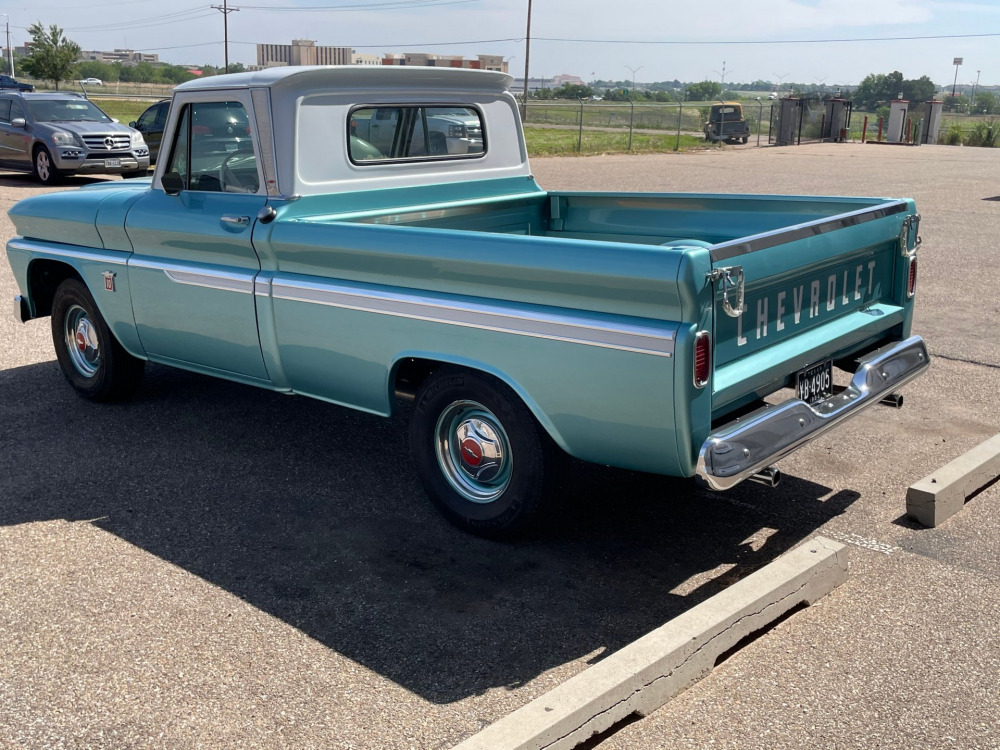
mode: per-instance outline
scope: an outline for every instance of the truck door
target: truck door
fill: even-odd
[[[250,98],[233,93],[227,101],[186,101],[173,119],[175,126],[164,143],[161,183],[173,181],[182,189],[171,195],[159,183],[133,205],[126,218],[126,230],[135,251],[129,262],[129,278],[137,331],[147,355],[153,360],[191,366],[242,379],[268,380],[259,342],[254,299],[254,279],[261,267],[250,238],[256,214],[266,203],[248,112]]]

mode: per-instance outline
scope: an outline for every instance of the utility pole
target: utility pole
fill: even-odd
[[[524,85],[523,90],[522,115],[522,120],[526,120],[527,110],[527,102],[529,90],[529,71],[530,49],[530,39],[532,0],[528,0],[527,9],[527,23],[525,43]]]
[[[210,7],[220,11],[223,15],[224,21],[224,50],[225,72],[228,73],[229,64],[228,49],[228,17],[229,13],[239,11],[239,8],[228,8],[228,0],[223,0],[223,5],[214,5]]]
[[[13,58],[13,53],[11,45],[9,18],[8,14],[4,13],[6,21],[6,43],[8,55],[9,73],[11,77],[15,77]]]
[[[972,90],[972,96],[970,102],[970,111],[975,104],[975,100],[976,94],[979,84],[980,77],[981,71],[977,69],[977,78]]]

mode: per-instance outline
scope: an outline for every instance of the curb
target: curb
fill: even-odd
[[[711,672],[718,658],[746,638],[802,604],[812,604],[847,579],[848,563],[845,545],[818,536],[603,660],[455,746],[453,750],[567,750],[634,714],[646,716]]]
[[[906,515],[927,527],[936,527],[961,510],[968,498],[1000,475],[1000,433],[984,442],[908,488],[906,498]]]

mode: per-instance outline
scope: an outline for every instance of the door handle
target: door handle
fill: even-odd
[[[250,222],[250,216],[243,216],[223,215],[220,220],[224,223],[236,226],[248,226]]]

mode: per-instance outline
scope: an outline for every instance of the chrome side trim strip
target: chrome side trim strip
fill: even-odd
[[[273,280],[272,285],[274,299],[323,305],[444,324],[567,342],[665,357],[672,356],[674,348],[674,331],[665,327],[612,323],[577,316],[523,311],[497,305],[453,302],[447,300],[411,294],[368,290],[332,284],[319,284]]]
[[[766,406],[721,428],[710,435],[701,448],[695,474],[713,490],[727,490],[863,410],[878,403],[884,398],[924,372],[929,365],[929,357],[924,340],[918,335],[878,350],[862,361],[849,386],[842,392],[819,404],[810,405],[799,399],[793,399],[776,406]]]
[[[128,253],[114,250],[102,251],[92,248],[82,248],[76,251],[75,246],[60,244],[58,246],[16,238],[8,241],[8,247],[16,250],[65,258],[69,258],[115,265],[126,265]]]
[[[710,252],[711,260],[715,263],[782,244],[808,238],[904,212],[907,210],[907,202],[902,200],[839,215],[830,219],[823,219],[753,236],[714,245]]]
[[[271,279],[258,276],[254,281],[254,295],[261,297],[269,297],[271,292],[270,287]]]
[[[254,290],[255,273],[244,273],[225,271],[210,271],[204,270],[194,271],[188,266],[134,258],[129,261],[130,267],[160,270],[172,281],[176,283],[244,294],[252,294]]]

